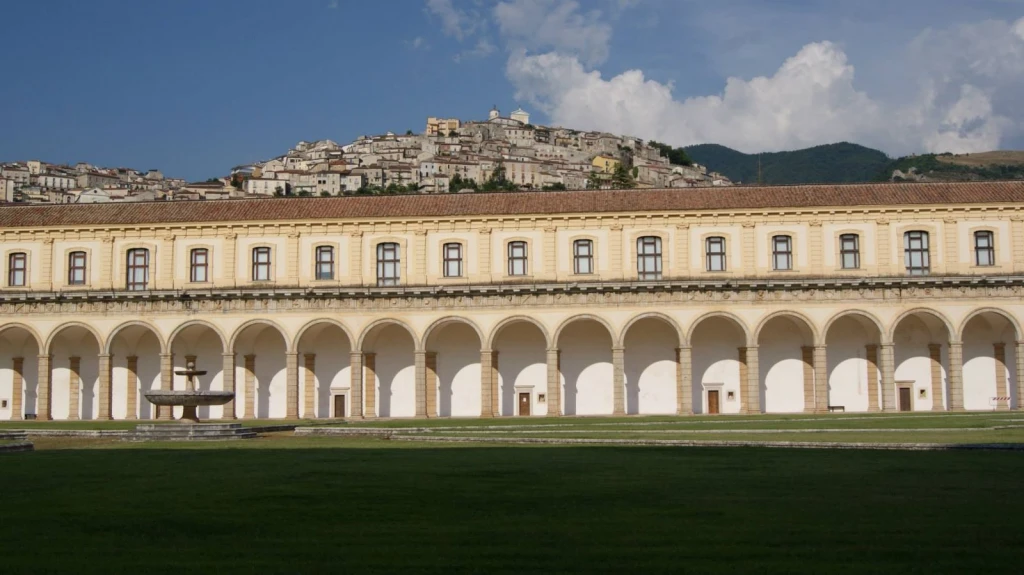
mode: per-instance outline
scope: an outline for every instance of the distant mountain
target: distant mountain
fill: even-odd
[[[693,161],[728,177],[734,182],[748,184],[758,184],[758,159],[760,155],[760,182],[766,184],[835,183],[875,181],[892,161],[884,152],[855,144],[843,142],[793,151],[755,154],[747,154],[716,144],[704,144],[685,147],[684,151]]]
[[[883,181],[893,179],[897,181],[968,181],[991,180],[1024,179],[1024,152],[1004,151],[997,151],[969,154],[926,154],[902,157],[891,161],[878,175],[876,180]]]

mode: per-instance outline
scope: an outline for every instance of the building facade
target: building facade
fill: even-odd
[[[234,390],[235,402],[200,410],[208,418],[525,416],[859,411],[984,410],[1019,408],[1024,377],[1024,182],[997,182],[483,194],[406,197],[351,197],[118,204],[0,207],[3,274],[0,295],[0,419],[167,419],[142,397],[148,389],[185,387],[174,371],[195,360],[201,388]]]

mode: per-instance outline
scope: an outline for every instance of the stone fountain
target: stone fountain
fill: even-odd
[[[174,406],[183,406],[183,412],[180,423],[160,424],[139,424],[131,440],[194,440],[243,439],[256,437],[256,433],[236,423],[200,423],[197,412],[197,407],[202,406],[225,405],[235,397],[234,391],[205,391],[197,389],[195,378],[208,372],[196,369],[195,361],[190,357],[185,369],[173,372],[186,378],[186,390],[157,390],[147,391],[144,395],[152,404],[170,409]]]
[[[144,393],[145,397],[153,404],[159,406],[183,406],[183,413],[181,419],[198,423],[197,407],[204,406],[224,405],[234,398],[234,392],[226,391],[205,391],[196,389],[195,377],[207,374],[206,370],[196,370],[195,361],[189,361],[186,365],[186,369],[174,371],[175,374],[185,376],[186,380],[186,390],[154,390]]]

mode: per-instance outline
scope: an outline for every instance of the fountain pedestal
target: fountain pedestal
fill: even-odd
[[[174,371],[176,375],[186,376],[186,390],[167,389],[147,391],[144,395],[153,405],[169,407],[182,406],[183,412],[180,423],[164,424],[141,424],[137,426],[134,439],[139,440],[155,439],[162,440],[230,439],[255,437],[256,434],[243,428],[238,423],[204,424],[200,423],[196,407],[205,406],[223,405],[234,399],[234,392],[226,391],[205,391],[196,389],[195,377],[206,374],[206,371],[196,370],[194,361],[188,361],[185,370]]]

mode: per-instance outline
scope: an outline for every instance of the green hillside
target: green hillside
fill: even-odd
[[[761,183],[768,184],[833,183],[875,181],[892,160],[881,151],[854,144],[844,142],[808,148],[801,150],[760,154],[761,170]],[[758,154],[747,154],[716,144],[703,144],[685,147],[684,151],[694,162],[707,166],[709,171],[716,171],[723,174],[735,182],[754,184],[758,182]]]
[[[911,168],[915,169],[918,176],[923,176],[925,180],[954,181],[1002,180],[1011,179],[1024,179],[1024,164],[1010,164],[1008,160],[996,158],[992,161],[999,163],[989,163],[981,158],[976,162],[969,162],[965,156],[954,156],[950,154],[925,154],[899,158],[891,161],[876,177],[876,181],[888,181],[896,169],[906,174]]]

